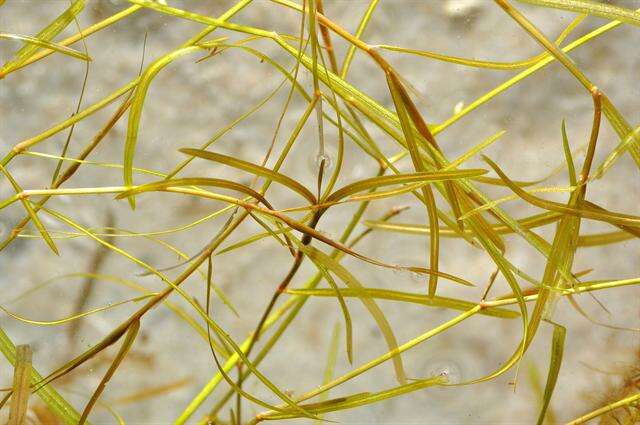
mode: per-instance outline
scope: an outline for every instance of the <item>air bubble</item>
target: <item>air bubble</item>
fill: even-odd
[[[397,276],[404,279],[408,276],[412,282],[417,283],[422,283],[425,281],[427,274],[408,269],[407,267],[401,266],[394,266],[392,269],[393,273]]]
[[[456,384],[462,382],[462,373],[461,369],[458,364],[452,361],[444,360],[440,360],[434,362],[429,365],[429,375],[432,377],[440,377],[445,378],[448,384]]]
[[[446,415],[464,409],[469,412],[482,411],[491,400],[491,394],[485,391],[478,391],[475,385],[464,385],[453,388],[449,385],[457,385],[466,383],[479,376],[483,376],[486,370],[482,361],[476,353],[471,354],[467,351],[469,342],[451,341],[443,347],[425,358],[422,364],[420,377],[424,379],[437,378],[446,379],[447,383],[431,387],[425,393],[433,409],[437,409],[441,414]]]
[[[399,277],[403,276],[406,272],[406,270],[399,266],[396,266],[392,268],[392,272],[397,276]]]
[[[425,275],[422,273],[421,273],[414,271],[410,271],[410,277],[412,281],[416,283],[420,283],[424,281],[425,279]]]
[[[454,115],[458,115],[463,109],[465,105],[464,102],[465,101],[460,101],[454,106],[453,111]]]
[[[481,6],[479,0],[449,0],[444,3],[444,10],[446,14],[453,18],[459,18],[467,16],[479,10]]]
[[[333,165],[333,161],[331,156],[325,151],[324,153],[318,153],[310,159],[310,167],[313,173],[316,174],[320,172],[320,167],[324,160],[324,167],[323,174],[327,174],[328,171],[332,169]]]

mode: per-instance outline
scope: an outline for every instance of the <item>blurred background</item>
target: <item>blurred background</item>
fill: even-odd
[[[147,95],[134,165],[166,173],[185,158],[177,149],[201,145],[275,90],[284,78],[271,66],[237,48],[196,64],[201,53],[178,60],[159,73]],[[438,134],[438,142],[449,159],[503,129],[508,133],[484,151],[514,180],[540,180],[564,163],[560,124],[565,118],[572,149],[587,144],[593,113],[592,98],[564,68],[554,62]],[[92,272],[131,280],[153,291],[165,287],[155,276],[141,276],[142,268],[82,237],[56,239],[61,256],[55,257],[31,227],[0,254],[0,305],[31,320],[54,320],[72,315],[80,302],[85,311],[136,296],[140,293],[107,279],[95,279],[86,302],[79,301],[88,285],[81,273]],[[204,340],[163,306],[144,316],[139,339],[101,398],[132,424],[171,424],[217,370]],[[380,2],[363,37],[368,44],[388,44],[470,58],[501,61],[525,60],[542,49],[490,0],[387,0]],[[552,327],[543,326],[515,376],[515,369],[490,382],[464,387],[426,389],[372,406],[326,415],[327,419],[347,424],[394,424],[457,423],[527,424],[535,422],[548,368]],[[567,421],[614,399],[640,365],[638,333],[593,325],[563,299],[553,318],[568,329],[563,365],[550,410],[558,421]],[[85,63],[57,53],[0,80],[0,146],[5,154],[12,146],[68,118],[75,111],[85,75]],[[196,34],[203,26],[143,9],[85,40],[91,61],[82,106],[90,106],[137,76],[146,33],[145,66]],[[484,376],[508,359],[521,339],[521,321],[477,316],[403,354],[409,378],[425,378],[445,368],[464,381]],[[269,238],[214,259],[214,281],[238,310],[238,317],[215,296],[211,314],[239,343],[252,331],[291,261],[288,253]],[[335,298],[311,298],[259,369],[275,383],[295,396],[321,385],[334,324],[344,322]],[[154,232],[186,225],[223,207],[221,203],[164,193],[139,196],[136,210],[108,195],[54,197],[48,205],[90,228],[114,227],[133,232]],[[475,69],[386,51],[382,53],[415,90],[414,98],[429,123],[437,123],[519,72]],[[639,28],[624,25],[571,52],[570,56],[634,126],[640,121]],[[0,325],[16,344],[32,344],[36,370],[46,374],[98,341],[140,306],[132,302],[66,325],[31,326],[0,313]],[[259,164],[268,148],[289,90],[287,85],[253,115],[222,136],[210,149]],[[178,257],[159,240],[193,256],[214,236],[227,219],[223,215],[190,229],[156,238],[116,237],[113,243],[157,268],[178,264]],[[478,302],[495,266],[485,253],[460,240],[442,238],[441,269],[476,283],[475,288],[440,283],[439,294]],[[639,276],[640,240],[578,250],[573,271],[592,269],[588,279],[619,279]],[[640,196],[638,170],[627,154],[601,179],[589,186],[588,197],[607,209],[637,215]],[[428,237],[375,231],[357,247],[359,252],[389,263],[423,265],[428,257]],[[631,286],[595,293],[609,315],[587,294],[576,298],[593,319],[615,326],[640,327],[639,288]],[[68,2],[7,0],[0,8],[0,32],[35,35],[68,6]],[[379,301],[401,344],[457,315],[455,311]],[[116,354],[112,348],[56,382],[56,389],[81,410]],[[256,0],[230,20],[287,34],[299,33],[299,14],[264,0]],[[343,262],[365,286],[419,292],[426,290],[426,279],[345,258]],[[354,326],[354,367],[386,352],[386,345],[370,315],[358,301],[349,300]],[[315,119],[310,120],[281,170],[309,187],[315,187],[317,142]],[[346,80],[387,107],[393,107],[382,71],[368,58],[357,52]],[[25,190],[49,187],[56,160],[26,155],[13,160],[9,169]],[[391,364],[385,363],[329,393],[333,397],[365,391],[379,391],[396,385]],[[360,0],[324,0],[326,16],[353,33],[370,2]],[[344,165],[338,186],[376,174],[379,166],[347,139]],[[575,15],[512,2],[550,38],[557,37]],[[64,187],[121,186],[121,169],[84,165]],[[518,237],[506,237],[508,258],[524,271],[540,279],[546,261]],[[412,205],[396,221],[426,225],[424,212],[410,195],[372,203],[364,218],[376,220],[396,205]],[[113,104],[76,125],[67,156],[76,156],[116,110]],[[122,119],[88,159],[113,164],[122,163],[127,118]],[[194,160],[180,175],[222,177],[249,184],[249,175],[203,160]],[[83,28],[126,8],[127,1],[88,1],[78,20]],[[333,207],[319,224],[318,229],[337,239],[357,206]],[[217,17],[233,5],[233,1],[167,1],[170,5]],[[275,144],[280,150],[307,104],[295,95]],[[594,164],[598,165],[619,142],[615,133],[604,119]],[[25,214],[20,203],[0,211],[0,231],[5,238]],[[268,40],[250,43],[290,69],[295,61]],[[298,198],[274,184],[268,197],[279,209],[299,205]],[[59,155],[66,138],[65,130],[33,148],[36,152]],[[203,305],[206,295],[205,280],[195,274],[183,287]],[[517,200],[502,205],[515,218],[542,212]],[[272,403],[278,400],[254,378],[244,388]],[[74,230],[46,214],[40,214],[46,227],[59,235]],[[398,153],[397,145],[381,132],[371,131],[386,155]],[[590,16],[570,37],[570,41],[607,22]],[[221,384],[191,421],[202,417],[228,389]],[[1,40],[0,57],[4,64],[20,46],[17,41]],[[351,370],[341,337],[335,376]],[[13,369],[3,357],[0,362],[0,387],[10,386]],[[229,242],[238,242],[262,229],[247,221]],[[109,411],[98,405],[92,415],[92,423],[115,423]],[[300,287],[316,271],[307,261],[291,286]],[[568,186],[565,170],[545,181],[546,186]],[[583,221],[583,233],[612,230],[603,224]],[[328,154],[336,154],[336,133],[327,125]],[[483,185],[492,199],[510,195],[509,190]],[[511,292],[500,276],[491,292],[494,296]],[[34,396],[30,401],[42,423],[47,411]],[[337,59],[344,60],[346,44],[334,36]],[[245,419],[264,409],[245,401]],[[0,185],[2,200],[14,194],[5,178]],[[543,227],[538,234],[551,241],[556,226]],[[241,35],[218,29],[213,35],[239,40]],[[611,2],[632,9],[640,7],[640,0]],[[299,80],[310,91],[313,83],[304,69]],[[466,168],[488,168],[479,158],[473,158]],[[56,41],[78,32],[72,23]],[[544,197],[564,202],[566,194],[550,193]],[[135,183],[156,180],[137,173]],[[410,171],[411,162],[404,160],[399,168]],[[177,295],[170,300],[189,309]],[[581,167],[583,154],[574,158]]]

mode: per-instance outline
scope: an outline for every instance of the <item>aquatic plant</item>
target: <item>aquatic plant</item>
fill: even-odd
[[[606,93],[570,55],[620,26],[639,26],[640,13],[623,7],[583,0],[518,0],[535,6],[572,12],[577,15],[553,41],[508,0],[495,0],[493,5],[541,47],[539,54],[523,60],[481,60],[383,43],[367,43],[367,28],[376,15],[379,0],[370,0],[359,21],[341,25],[320,0],[255,2],[240,0],[217,17],[191,10],[191,3],[130,0],[128,6],[81,29],[85,1],[75,0],[36,35],[2,32],[0,39],[23,43],[0,70],[1,85],[8,87],[53,55],[83,64],[81,91],[72,116],[12,145],[0,160],[4,186],[13,192],[0,203],[0,210],[21,208],[23,216],[0,241],[5,252],[21,238],[30,246],[46,246],[51,256],[64,255],[67,241],[88,240],[97,248],[80,253],[91,264],[85,273],[74,273],[68,263],[63,274],[22,292],[23,301],[54,282],[83,281],[69,315],[60,319],[36,320],[37,312],[17,313],[6,303],[0,307],[7,318],[40,327],[66,326],[69,344],[69,359],[44,376],[38,372],[38,359],[27,344],[19,346],[0,328],[0,350],[15,370],[14,380],[0,406],[9,411],[10,423],[23,423],[30,408],[40,419],[54,416],[64,424],[87,423],[97,406],[108,409],[119,423],[125,423],[116,406],[101,399],[145,333],[174,338],[148,319],[153,310],[168,309],[172,320],[192,328],[184,338],[197,339],[214,369],[210,379],[166,420],[181,424],[200,416],[200,423],[246,423],[303,418],[310,420],[334,419],[331,415],[421,391],[428,397],[439,387],[452,394],[508,375],[514,385],[523,378],[520,369],[534,343],[542,339],[550,351],[546,380],[535,403],[538,424],[559,416],[552,396],[566,362],[576,362],[563,353],[572,333],[554,313],[558,302],[593,326],[628,332],[637,339],[638,329],[601,322],[581,306],[582,298],[626,289],[637,305],[638,276],[619,276],[615,270],[579,269],[576,262],[584,248],[607,245],[615,256],[630,256],[624,244],[640,237],[640,215],[610,209],[587,189],[604,184],[615,167],[640,167],[640,127],[633,127]],[[153,170],[139,154],[150,141],[143,136],[143,120],[153,89],[163,90],[159,80],[169,66],[177,73],[189,60],[203,69],[219,61],[239,60],[245,54],[277,74],[282,82],[202,144],[185,137],[179,150],[156,146],[151,152],[173,166]],[[472,142],[468,135],[462,154],[454,155],[441,141],[453,125],[481,119],[480,110],[551,65],[580,84],[591,105],[587,140],[575,141],[561,116],[547,125],[556,129],[559,166],[543,178],[525,182],[507,168],[514,163],[524,166],[523,158],[484,154],[490,147],[526,137],[505,129]],[[93,55],[86,42],[140,14],[164,17],[170,32],[181,20],[202,25],[202,30],[150,61],[145,58],[146,34],[139,34],[142,50],[138,75],[87,106]],[[434,62],[509,75],[505,81],[470,102],[457,104],[448,118],[434,123],[425,118],[430,104],[393,63],[399,55],[419,68]],[[304,362],[302,355],[293,358],[282,335],[300,318],[307,302],[327,298],[326,317],[340,316],[339,325],[323,319],[313,325],[332,332],[326,344],[312,349],[327,354],[326,364],[308,364],[324,379],[315,387],[293,395],[281,382],[292,377],[264,372],[263,360],[274,357],[289,363]],[[509,348],[512,353],[488,370],[475,371],[450,353],[421,372],[405,357],[419,345],[437,348],[441,337],[455,332],[455,340],[468,337],[458,331],[481,317],[488,330],[485,343]],[[240,309],[216,277],[218,263],[235,267],[226,277],[247,300],[256,296],[229,257],[239,258],[266,243],[270,254],[247,265],[253,270],[268,270],[268,297],[256,299],[261,309]],[[275,115],[272,134],[244,134],[260,158],[246,156],[228,147],[226,135],[244,124],[257,121],[266,104]],[[181,196],[207,209],[207,214],[193,221],[149,231],[148,207],[176,219],[169,200]],[[622,408],[628,423],[638,419],[637,379],[615,398],[572,421],[578,424]],[[388,302],[404,308],[419,306],[423,314],[447,319],[407,338],[408,329],[381,305]],[[69,400],[73,392],[54,389],[106,357],[106,365],[91,392]],[[298,32],[243,21],[241,12],[250,7],[296,16]],[[421,262],[378,255],[371,238],[385,245],[415,237],[422,242]],[[127,403],[142,402],[191,385],[191,379],[164,384],[161,380],[129,395]],[[393,365],[383,371],[398,382],[349,393],[347,383],[378,370],[385,362]],[[99,281],[125,287],[129,297],[90,308],[88,301]],[[356,328],[374,322],[385,352],[357,353]],[[379,286],[358,277],[365,266],[381,276],[411,277],[415,290],[409,292],[394,285]],[[93,159],[120,123],[126,123],[117,162]],[[88,317],[109,313],[109,333],[95,332],[88,348],[79,336]],[[510,253],[518,242],[541,260],[542,270],[524,270]],[[23,160],[47,174],[47,180],[26,186],[14,167]],[[106,223],[83,216],[82,200],[91,196],[108,213]],[[491,264],[478,271],[487,281],[465,278],[476,265],[462,253],[470,247]],[[158,250],[178,257],[178,264],[163,268],[150,262],[144,252]],[[243,340],[224,325],[238,315],[253,325]],[[302,156],[309,158],[309,176],[287,174],[287,165]],[[131,227],[118,226],[112,211],[130,208]],[[245,74],[237,74],[216,83],[219,92],[234,79],[252,91]],[[598,142],[605,125],[618,136],[614,147]],[[371,79],[350,78],[353,66],[370,66]],[[519,341],[514,343],[501,325],[519,321]],[[80,175],[86,168],[100,173],[99,184],[85,184]],[[506,203],[528,206],[534,213],[516,218]],[[80,124],[96,131],[90,140],[73,137]],[[381,83],[387,97],[373,98],[364,87]],[[638,192],[637,182],[629,181],[625,187],[610,185],[611,191]],[[120,274],[130,263],[143,270],[141,275]],[[608,231],[582,232],[591,222],[598,222]],[[29,404],[29,393],[38,394],[46,408]],[[4,273],[4,286],[20,280],[12,273]],[[568,182],[553,186],[548,182],[566,173]],[[397,221],[410,207],[414,222]],[[207,236],[193,256],[184,252]],[[607,21],[593,30],[584,27],[596,19]],[[211,370],[193,369],[193,376],[209,375]],[[564,202],[546,198],[553,193],[566,196]],[[358,175],[351,171],[363,163],[369,166]],[[360,302],[367,315],[352,312]],[[194,81],[182,80],[185,93]],[[509,110],[506,115],[537,112]],[[67,198],[64,209],[54,202]],[[548,92],[549,104],[559,96]],[[460,254],[447,241],[459,244]],[[62,32],[78,30],[64,39]],[[592,280],[590,273],[607,275]]]

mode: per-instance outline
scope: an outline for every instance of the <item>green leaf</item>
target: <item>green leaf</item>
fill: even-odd
[[[340,278],[344,283],[357,293],[357,296],[369,311],[373,317],[386,341],[390,351],[392,352],[398,348],[397,340],[390,325],[381,309],[377,305],[373,299],[364,292],[362,284],[344,267],[335,260],[329,256],[311,246],[298,244],[299,248],[311,259],[315,262],[317,262]],[[393,361],[397,380],[401,383],[406,382],[406,376],[400,355],[398,354],[393,357]]]
[[[537,422],[538,425],[542,425],[554,391],[562,362],[566,330],[563,326],[553,323],[554,328],[551,352],[551,356],[549,370],[543,398],[543,403]]]
[[[293,179],[285,175],[262,166],[258,165],[233,157],[208,151],[195,149],[183,148],[179,152],[189,155],[216,162],[251,173],[258,176],[264,177],[277,182],[289,188],[302,196],[312,204],[317,202],[315,195],[300,183]]]
[[[373,393],[365,392],[316,403],[306,404],[302,406],[313,413],[324,413],[343,410],[350,409],[371,404],[430,387],[445,383],[442,377],[434,377],[428,379],[420,380],[395,387],[391,389]],[[300,416],[292,412],[270,414],[272,413],[261,414],[256,417],[260,420],[279,420],[295,418]]]
[[[49,233],[41,222],[28,199],[20,196],[19,194],[23,192],[22,188],[20,186],[10,173],[0,164],[0,171],[5,175],[13,187],[27,213],[40,233],[45,242],[56,255],[60,255],[55,244]]]
[[[577,186],[577,178],[573,159],[566,131],[566,126],[564,120],[562,120],[561,131],[562,132],[563,148],[569,176],[570,186]]]
[[[478,303],[440,296],[431,297],[423,294],[412,293],[374,288],[362,288],[358,290],[346,288],[339,289],[339,295],[343,297],[362,297],[363,295],[371,298],[418,304],[430,307],[444,308],[463,311],[468,311]],[[335,290],[315,288],[316,289],[288,289],[286,292],[293,295],[331,297],[337,296]],[[512,310],[492,308],[484,308],[477,314],[510,319],[519,317],[518,313]]]
[[[587,0],[518,0],[519,2],[531,4],[547,8],[552,8],[596,16],[607,19],[620,21],[631,25],[640,26],[640,12],[610,4]]]
[[[41,47],[45,47],[52,50],[60,52],[60,53],[86,61],[91,61],[91,58],[86,54],[62,45],[37,38],[18,34],[0,33],[0,38],[18,40]]]
[[[488,171],[480,169],[471,169],[467,170],[437,171],[424,171],[415,173],[374,177],[361,180],[343,187],[337,190],[327,197],[325,201],[327,203],[340,200],[348,196],[371,189],[388,186],[402,184],[426,182],[436,182],[475,177],[485,174]]]
[[[346,338],[347,358],[349,363],[353,363],[353,329],[351,317],[347,306],[343,296],[342,291],[337,285],[333,278],[322,263],[316,260],[312,260],[324,278],[331,287],[330,292],[337,297],[345,322],[346,332]]]
[[[26,423],[28,404],[30,392],[30,385],[32,370],[32,351],[30,345],[21,345],[16,347],[16,364],[14,368],[14,373],[9,416],[9,425]]]
[[[414,167],[417,172],[423,172],[425,168],[414,136],[414,132],[406,100],[402,95],[402,86],[395,75],[390,72],[386,73],[388,84],[395,106],[400,125],[405,138],[405,142],[413,163]],[[430,268],[434,271],[438,272],[439,258],[439,231],[437,208],[433,192],[429,186],[422,187],[422,193],[426,208],[430,228],[434,230],[430,234],[430,242],[429,246],[430,254]],[[431,297],[436,294],[437,284],[437,274],[429,274],[428,293]]]
[[[235,190],[250,196],[263,203],[268,208],[273,209],[270,203],[264,198],[264,196],[245,185],[228,180],[213,178],[182,178],[178,179],[164,180],[137,186],[127,191],[121,193],[116,196],[116,199],[128,198],[140,193],[156,191],[161,191],[169,187],[192,186],[209,186]]]
[[[634,227],[640,227],[640,216],[631,215],[613,212],[606,210],[603,211],[588,207],[579,208],[575,207],[570,207],[560,203],[549,201],[533,196],[520,188],[510,180],[494,162],[483,155],[483,158],[494,170],[513,192],[514,192],[521,198],[527,202],[535,206],[552,211],[605,222],[614,225],[620,225]]]
[[[147,92],[151,83],[159,72],[166,66],[182,56],[203,50],[197,46],[190,46],[177,49],[163,56],[152,63],[140,78],[136,88],[129,114],[126,141],[125,140],[123,167],[123,180],[125,186],[133,186],[133,161],[138,137],[140,121]],[[134,198],[130,197],[129,202],[132,208],[135,208],[135,202]]]
[[[90,412],[104,390],[108,382],[115,373],[117,369],[131,348],[139,331],[140,325],[140,321],[135,319],[131,324],[127,331],[123,342],[118,352],[114,358],[109,368],[101,380],[98,386],[91,396],[89,401],[85,407],[79,422],[80,425],[85,424]]]
[[[36,39],[42,42],[49,42],[66,28],[76,17],[83,9],[85,4],[85,0],[76,0],[61,14],[46,27],[31,39]],[[41,45],[32,43],[28,43],[18,51],[13,59],[6,63],[0,70],[0,78],[18,67],[26,61],[40,49]]]
[[[37,385],[36,393],[53,413],[66,425],[77,425],[79,421],[80,415],[50,384],[40,385],[43,381],[43,377],[33,368],[31,371],[31,385]],[[15,366],[17,363],[16,347],[6,333],[0,327],[0,350],[8,361]]]

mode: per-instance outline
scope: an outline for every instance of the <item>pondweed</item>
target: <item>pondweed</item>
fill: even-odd
[[[638,273],[640,129],[635,116],[622,113],[637,106],[637,75],[615,75],[621,80],[600,82],[585,62],[573,59],[574,52],[607,48],[612,30],[638,31],[640,14],[627,6],[581,0],[519,0],[367,3],[275,0],[240,0],[217,14],[218,2],[161,1],[95,2],[44,2],[58,15],[34,34],[0,28],[0,42],[21,44],[7,56],[0,70],[3,107],[32,118],[3,118],[3,143],[9,146],[0,162],[3,181],[1,208],[11,223],[0,243],[4,256],[2,309],[11,337],[0,328],[0,349],[12,367],[1,405],[11,423],[81,423],[125,420],[235,424],[302,419],[309,421],[357,419],[359,423],[448,422],[584,423],[596,417],[627,424],[639,420],[637,375],[629,374],[589,413],[563,404],[580,397],[571,387],[608,368],[604,358],[582,360],[570,344],[602,329],[633,341],[619,352],[637,353]],[[452,54],[432,50],[433,40],[466,31],[489,16],[505,27],[488,30],[492,37],[508,32],[522,38],[509,49],[497,48],[491,60],[465,56],[490,42],[475,38],[457,54],[455,40],[445,40]],[[38,110],[38,94],[20,90],[39,77],[52,92],[65,77],[80,89],[77,98],[57,104],[71,116]],[[7,29],[34,26],[28,7],[9,0],[0,9]],[[419,29],[405,48],[400,17],[412,13]],[[616,40],[623,61],[637,61],[634,38]],[[471,97],[459,75],[492,83]],[[65,300],[46,310],[40,303],[62,286]],[[408,394],[444,401],[427,418],[421,400]],[[547,35],[557,14],[571,18],[554,38]],[[514,390],[526,401],[527,417],[507,398]],[[96,88],[93,73],[108,75],[108,94]],[[401,406],[377,419],[374,405]],[[111,45],[113,30],[136,38]],[[430,74],[443,74],[444,87],[430,87]],[[41,376],[44,353],[57,367]],[[596,340],[578,346],[606,353]],[[554,106],[572,99],[570,116]],[[171,109],[173,122],[153,119]],[[516,100],[516,109],[499,101],[504,95]],[[390,31],[375,27],[378,16],[390,25]],[[610,92],[627,94],[622,108]],[[529,96],[541,98],[542,109],[529,105]],[[458,398],[459,408],[446,410],[447,403]],[[606,254],[599,262],[586,248]],[[19,260],[26,246],[35,254]],[[622,271],[616,262],[635,262]],[[450,18],[452,29],[436,22]],[[448,104],[458,95],[470,100]],[[511,122],[529,122],[528,130]]]

